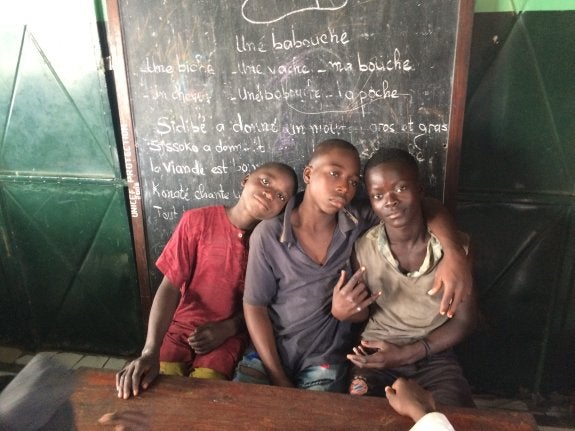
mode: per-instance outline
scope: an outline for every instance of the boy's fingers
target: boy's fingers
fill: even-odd
[[[427,293],[429,295],[434,295],[441,289],[442,285],[442,281],[437,279],[436,279],[432,287]]]
[[[340,276],[336,285],[336,290],[341,290],[345,284],[345,281],[346,271],[341,269]]]
[[[440,306],[440,314],[443,315],[447,314],[447,316],[451,318],[454,314],[457,307],[455,300],[454,292],[451,290],[446,288],[444,291]]]
[[[348,282],[348,286],[349,284],[352,288],[354,287],[358,284],[363,281],[363,274],[365,270],[365,267],[362,267],[356,271],[352,276]]]
[[[141,384],[143,389],[147,389],[156,376],[149,372],[143,376]]]
[[[363,301],[360,305],[361,309],[363,309],[367,308],[373,303],[381,296],[382,292],[381,291],[373,294]]]

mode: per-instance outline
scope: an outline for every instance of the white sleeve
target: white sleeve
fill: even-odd
[[[454,431],[453,427],[449,421],[446,416],[441,413],[437,412],[433,412],[427,414],[420,419],[409,431]]]

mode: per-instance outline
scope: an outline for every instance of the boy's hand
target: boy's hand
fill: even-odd
[[[354,354],[348,354],[347,357],[351,362],[360,368],[383,369],[392,368],[404,365],[409,362],[409,358],[411,354],[408,349],[410,345],[404,346],[400,346],[384,341],[376,341],[362,340],[360,345],[353,348]]]
[[[449,252],[445,252],[443,258],[438,265],[433,286],[428,292],[429,295],[436,295],[443,287],[443,294],[439,312],[443,315],[447,314],[449,318],[453,317],[459,304],[465,300],[471,293],[473,283],[471,265],[470,261],[462,248],[459,250],[451,248]]]
[[[233,323],[229,320],[207,323],[196,328],[196,330],[189,336],[188,341],[189,344],[196,354],[206,354],[223,344],[226,339],[235,334],[233,327]]]
[[[153,381],[159,375],[159,358],[155,355],[143,355],[128,364],[120,371],[116,375],[116,387],[118,398],[128,399],[131,395],[138,396],[140,387],[145,391]]]
[[[381,291],[371,295],[370,294],[363,280],[363,273],[366,268],[361,268],[354,273],[347,282],[345,280],[346,272],[342,270],[339,280],[334,289],[332,299],[332,314],[339,320],[363,321],[369,316],[369,306],[381,295]]]

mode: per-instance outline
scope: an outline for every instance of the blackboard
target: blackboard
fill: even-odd
[[[464,91],[458,90],[465,82],[469,37],[471,29],[472,0],[389,0],[367,1],[341,0],[237,0],[108,0],[112,39],[114,69],[120,82],[119,101],[123,143],[132,217],[145,239],[141,242],[153,288],[160,279],[153,265],[185,209],[214,204],[232,205],[239,195],[241,177],[264,161],[277,160],[290,164],[300,174],[315,144],[328,137],[341,137],[356,145],[364,161],[379,146],[403,146],[418,158],[429,194],[445,200],[456,175]]]

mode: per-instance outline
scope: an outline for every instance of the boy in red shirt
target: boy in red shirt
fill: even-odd
[[[234,207],[214,206],[186,211],[157,262],[157,266],[164,275],[151,307],[146,342],[140,357],[126,365],[116,376],[116,387],[119,399],[138,395],[140,388],[146,389],[159,373],[205,378],[229,379],[248,339],[242,313],[242,303],[249,234],[259,221],[277,216],[297,189],[297,178],[292,168],[285,164],[272,162],[263,165],[244,178],[242,194]]]

